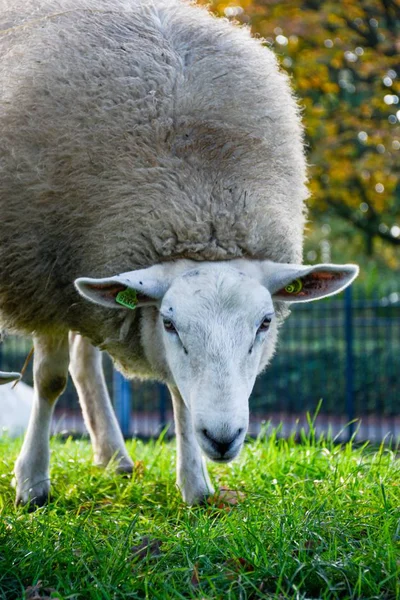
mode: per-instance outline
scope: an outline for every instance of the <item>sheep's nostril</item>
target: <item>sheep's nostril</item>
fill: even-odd
[[[220,438],[221,437],[215,438],[211,435],[207,429],[203,428],[201,431],[202,435],[206,438],[213,448],[215,450],[221,454],[222,456],[231,449],[238,437],[240,437],[243,432],[243,428],[239,428],[236,432],[234,436],[228,439],[226,437]]]

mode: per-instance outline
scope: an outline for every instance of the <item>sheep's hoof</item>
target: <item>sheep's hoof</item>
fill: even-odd
[[[15,504],[17,506],[27,506],[28,512],[32,512],[38,508],[42,507],[52,501],[52,498],[49,492],[49,488],[45,489],[41,486],[37,486],[36,491],[33,487],[26,491],[17,492]]]
[[[197,490],[190,489],[186,489],[177,485],[180,489],[182,496],[183,500],[187,505],[192,506],[208,506],[210,497],[213,497],[214,493],[214,489],[201,488]]]
[[[123,463],[125,464],[119,464],[116,468],[116,473],[124,477],[130,477],[135,470],[135,466],[133,465],[127,464]]]
[[[99,456],[95,456],[94,464],[99,467],[114,470],[118,474],[129,476],[134,472],[135,468],[134,464],[129,457],[123,456],[118,457],[115,453],[111,458],[104,458]]]

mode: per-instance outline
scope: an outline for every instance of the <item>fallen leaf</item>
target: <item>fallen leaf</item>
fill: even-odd
[[[237,490],[233,490],[223,487],[214,494],[207,499],[207,503],[218,508],[228,510],[233,506],[237,505],[241,501],[245,498],[245,494]]]
[[[227,560],[224,564],[230,572],[231,576],[243,571],[248,572],[254,572],[254,565],[247,560],[241,557],[236,557]]]
[[[198,568],[198,563],[195,563],[193,567],[193,573],[191,579],[191,585],[194,587],[196,587],[200,585],[200,582]]]
[[[132,558],[138,558],[143,559],[147,557],[158,557],[162,555],[161,548],[162,542],[156,539],[152,539],[148,536],[144,536],[139,544],[138,544],[131,547]]]
[[[57,594],[56,590],[52,588],[42,587],[42,582],[40,579],[36,584],[32,586],[28,586],[25,590],[25,596],[26,600],[60,600],[53,594]]]
[[[315,550],[316,546],[317,545],[315,540],[311,539],[307,540],[306,540],[304,544],[304,548],[307,552],[311,552]]]
[[[144,461],[140,460],[136,460],[134,464],[134,472],[136,476],[141,477],[144,475],[146,469]]]

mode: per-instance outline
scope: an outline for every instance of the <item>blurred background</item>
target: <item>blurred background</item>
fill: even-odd
[[[218,15],[250,26],[254,34],[261,36],[276,53],[282,69],[287,72],[302,106],[310,168],[310,220],[308,226],[304,260],[308,261],[359,262],[362,280],[371,290],[382,281],[399,283],[400,247],[400,5],[397,0],[244,0],[240,2],[212,2],[211,6]]]
[[[308,156],[311,193],[303,262],[357,262],[361,268],[361,275],[351,289],[331,299],[296,307],[282,329],[278,351],[266,373],[259,377],[250,402],[252,417],[250,432],[256,435],[265,422],[282,423],[282,435],[287,435],[305,422],[307,411],[314,413],[319,406],[318,431],[330,431],[341,440],[355,435],[357,439],[377,441],[400,438],[400,34],[400,6],[397,0],[244,0],[207,3],[217,15],[249,27],[275,51],[282,69],[288,73],[302,108]],[[153,436],[172,423],[171,405],[166,389],[158,384],[127,383],[115,373],[105,356],[108,384],[125,435]],[[84,428],[73,386],[70,384],[57,406],[53,427],[55,431],[83,432]],[[0,370],[20,370],[31,345],[29,340],[8,337],[0,348]],[[31,385],[31,372],[29,368],[23,380]],[[0,398],[9,392],[8,386],[2,386]]]

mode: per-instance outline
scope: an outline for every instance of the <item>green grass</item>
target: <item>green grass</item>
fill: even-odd
[[[214,484],[245,492],[245,498],[230,508],[213,506],[189,508],[184,505],[174,483],[175,443],[131,441],[128,445],[130,454],[138,461],[136,474],[130,480],[92,466],[90,445],[86,440],[52,440],[52,490],[54,499],[48,506],[33,513],[13,507],[14,495],[10,485],[13,467],[21,442],[0,438],[0,599],[14,600],[25,599],[25,589],[39,582],[57,591],[47,595],[64,599],[95,600],[127,598],[174,599],[186,598],[213,599],[396,599],[400,599],[400,467],[395,451],[388,449],[352,448],[351,444],[341,447],[323,439],[315,440],[312,433],[301,442],[278,440],[274,431],[267,437],[247,444],[240,458],[230,465],[210,465]],[[150,543],[148,550],[138,550],[145,535]],[[30,597],[45,597],[45,592],[38,587],[39,595]]]

